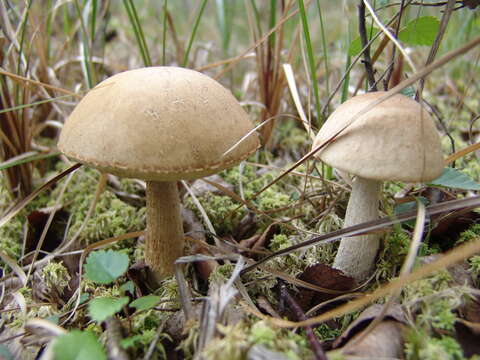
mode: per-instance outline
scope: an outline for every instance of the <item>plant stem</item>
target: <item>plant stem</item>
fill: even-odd
[[[363,1],[364,0],[360,0],[358,5],[359,27],[359,32],[362,44],[362,48],[364,48],[363,54],[363,58],[364,58],[363,62],[365,66],[367,77],[369,85],[369,91],[377,91],[376,83],[374,75],[374,72],[370,55],[370,47],[368,44],[369,40],[367,36],[365,21],[365,5]]]

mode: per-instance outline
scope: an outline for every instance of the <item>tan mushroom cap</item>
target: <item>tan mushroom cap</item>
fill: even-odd
[[[418,182],[433,180],[443,172],[444,164],[440,139],[433,120],[426,110],[417,101],[400,94],[398,94],[372,108],[357,119],[340,134],[334,141],[318,152],[315,156],[331,166],[344,171],[367,179]],[[334,111],[320,130],[313,144],[314,148],[328,140],[350,122],[353,116],[362,111],[370,104],[385,94],[385,92],[374,92],[356,96],[345,102]]]
[[[255,133],[247,137],[236,147],[225,155],[221,156],[252,130],[253,126],[248,116],[230,92],[217,82],[205,75],[189,69],[170,67],[150,67],[123,72],[106,79],[89,92],[80,102],[66,121],[60,136],[58,148],[68,156],[102,171],[125,177],[139,178],[151,181],[172,181],[180,179],[191,179],[206,176],[232,166],[254,153],[260,144]]]

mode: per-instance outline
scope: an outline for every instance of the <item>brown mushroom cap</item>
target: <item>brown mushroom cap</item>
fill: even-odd
[[[170,67],[151,67],[122,72],[107,79],[88,92],[76,107],[65,123],[57,147],[68,156],[103,171],[125,177],[139,178],[151,181],[172,181],[180,179],[192,179],[209,175],[234,165],[254,153],[260,144],[255,133],[245,139],[227,155],[221,156],[233,146],[253,128],[250,119],[230,92],[217,82],[205,75],[189,69]]]
[[[399,93],[372,108],[357,119],[333,141],[315,155],[330,166],[367,179],[418,182],[433,180],[443,172],[444,164],[440,139],[433,120],[426,110],[417,102]],[[344,103],[334,111],[320,130],[313,144],[314,148],[323,144],[350,122],[353,116],[362,111],[370,104],[385,94],[385,92],[374,92],[354,97]]]

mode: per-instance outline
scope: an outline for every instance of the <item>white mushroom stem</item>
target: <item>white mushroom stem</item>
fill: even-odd
[[[359,281],[366,279],[372,271],[379,245],[379,237],[375,234],[342,238],[338,251],[334,261],[333,267],[342,271],[347,275],[352,277]],[[380,181],[367,179],[357,176],[353,182],[353,186],[346,212],[344,227],[352,226],[364,222],[378,219],[379,198],[382,182]]]
[[[174,273],[174,261],[183,255],[184,239],[182,218],[181,218],[179,194],[176,182],[157,182],[147,181],[146,195],[147,213],[147,229],[145,251],[145,262],[153,273],[155,280],[160,280]]]

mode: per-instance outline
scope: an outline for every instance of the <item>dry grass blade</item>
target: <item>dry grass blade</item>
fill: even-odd
[[[0,251],[0,259],[11,268],[13,272],[17,275],[23,285],[27,285],[27,276],[24,271],[18,264],[17,262],[6,254],[4,252]]]
[[[33,267],[36,260],[38,256],[39,252],[42,247],[48,231],[55,215],[60,206],[61,201],[66,190],[74,174],[75,173],[70,173],[67,178],[62,187],[52,211],[51,211],[49,215],[46,223],[43,229],[40,237],[36,245],[36,248],[31,261],[31,265],[29,269],[27,274],[27,278],[29,278],[33,271]]]
[[[196,196],[188,185],[186,181],[182,180],[181,179],[181,183],[187,191],[188,193],[191,197],[195,205],[200,212],[203,218],[208,229],[212,234],[216,235],[216,232],[204,208]]]
[[[393,218],[384,218],[367,222],[338,230],[324,235],[316,236],[311,239],[278,251],[256,262],[255,264],[247,266],[241,273],[245,273],[252,270],[256,267],[276,257],[287,254],[299,249],[304,249],[319,244],[320,242],[325,243],[337,241],[343,237],[349,237],[363,234],[369,232],[376,231],[385,228],[394,224],[410,220],[415,219],[417,215],[415,211],[409,211],[397,215]],[[480,196],[476,196],[467,199],[453,200],[429,206],[426,208],[428,216],[431,216],[462,209],[470,209],[480,207]]]
[[[369,11],[376,24],[379,26],[382,31],[395,45],[399,50],[407,61],[413,71],[417,72],[416,66],[415,65],[405,49],[403,47],[398,41],[392,33],[385,27],[376,14],[373,8],[370,3],[366,0],[363,0],[364,3],[366,7]]]
[[[280,327],[291,328],[319,324],[334,318],[342,316],[346,314],[360,309],[372,302],[376,300],[384,297],[400,289],[405,285],[412,282],[426,277],[439,270],[446,268],[475,254],[480,252],[480,237],[468,243],[463,244],[445,254],[436,260],[421,267],[409,274],[393,280],[389,283],[366,295],[334,309],[323,314],[301,322],[295,322],[268,317],[245,306],[244,307],[246,311],[259,317],[270,321],[274,325]]]
[[[298,14],[299,10],[297,9],[288,14],[285,14],[283,18],[280,19],[276,25],[272,28],[256,42],[251,46],[244,51],[239,55],[230,61],[229,65],[223,69],[213,77],[217,79],[230,70],[236,65],[236,63],[246,57],[246,55],[259,46],[263,43],[286,22],[293,17]],[[307,8],[312,0],[305,1],[305,5]]]
[[[303,125],[308,133],[311,140],[315,138],[311,125],[306,116],[301,103],[296,84],[295,79],[292,68],[290,64],[283,64],[283,68],[285,73],[286,78],[292,98]]]
[[[315,148],[305,155],[287,170],[272,181],[252,196],[252,199],[254,199],[285,176],[333,141],[355,121],[374,107],[392,97],[408,86],[412,85],[417,81],[444,65],[453,59],[467,52],[480,44],[480,36],[468,42],[468,43],[461,47],[448,53],[441,58],[429,65],[425,67],[411,77],[403,81],[388,91],[382,96],[369,104],[357,113],[353,115],[349,122],[329,139]]]
[[[280,68],[281,58],[281,51],[283,47],[283,41],[284,37],[283,30],[283,26],[275,26],[275,15],[277,11],[275,2],[271,2],[270,7],[270,22],[276,30],[269,35],[268,41],[262,42],[255,47],[258,85],[261,102],[264,106],[261,111],[260,118],[261,124],[268,119],[276,118],[279,112],[283,92],[285,85],[285,78]],[[270,121],[260,129],[260,133],[263,145],[271,146],[271,138],[275,123],[274,121]],[[254,25],[260,23],[253,20],[254,12],[249,6],[248,17],[254,42],[258,42],[258,36],[261,31],[260,27]],[[289,2],[282,11],[282,18],[287,14],[293,2]]]
[[[3,75],[12,79],[22,84],[39,86],[44,88],[80,98],[83,96],[81,95],[66,89],[61,88],[45,83],[35,80],[18,75],[4,70],[3,71],[0,67],[0,75]]]
[[[408,253],[400,271],[400,277],[404,276],[411,272],[423,237],[424,228],[426,216],[426,212],[424,204],[421,201],[417,200],[417,216],[413,234]],[[400,289],[396,289],[390,296],[387,301],[383,306],[381,311],[362,333],[362,334],[346,345],[345,349],[355,346],[363,341],[384,318],[387,313],[390,306],[396,301],[400,294]]]
[[[480,149],[480,142],[470,145],[465,148],[460,150],[449,156],[445,159],[445,164],[447,165],[468,154]]]
[[[25,327],[35,327],[43,329],[47,331],[53,336],[58,336],[63,335],[67,333],[67,331],[61,327],[55,324],[51,321],[39,318],[32,318],[34,319],[27,320],[25,324]]]
[[[25,206],[35,198],[43,191],[51,186],[57,182],[62,178],[72,172],[79,168],[83,164],[77,163],[67,169],[44,184],[39,188],[34,191],[15,205],[9,212],[0,219],[0,227],[4,226],[7,222],[20,212]]]

